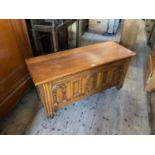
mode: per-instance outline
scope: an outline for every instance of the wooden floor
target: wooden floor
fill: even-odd
[[[64,134],[73,134],[77,135],[86,134],[125,134],[150,134],[149,115],[148,117],[149,107],[149,101],[146,93],[143,88],[144,87],[143,80],[143,70],[146,59],[150,51],[146,43],[146,37],[144,31],[144,26],[142,22],[139,32],[137,41],[135,44],[135,50],[137,54],[130,64],[123,88],[119,90],[112,88],[97,94],[93,96],[89,97],[63,109],[57,111],[54,118],[47,119],[45,115],[44,111],[42,106],[37,107],[39,101],[35,89],[33,88],[28,92],[27,96],[24,100],[28,100],[23,105],[19,104],[17,108],[13,111],[15,117],[13,118],[10,113],[8,119],[7,118],[0,124],[1,134]],[[31,118],[28,123],[21,122],[22,117],[27,117],[26,115],[22,115],[18,109],[19,106],[24,108],[25,104],[33,105],[35,113]],[[32,106],[28,106],[27,111],[28,115],[28,110]],[[31,104],[31,99],[33,101]]]

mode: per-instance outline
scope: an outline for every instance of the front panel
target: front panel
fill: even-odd
[[[120,80],[121,79],[122,79],[125,60],[121,61],[120,61],[112,63],[93,69],[74,75],[66,77],[62,79],[54,81],[51,85],[52,89],[52,97],[55,105],[60,108],[60,107],[64,107],[64,106],[79,100],[86,97],[94,94],[100,91],[111,87],[119,84]]]
[[[39,94],[42,101],[47,114],[47,116],[52,116],[54,113],[56,108],[63,108],[63,107],[80,100],[86,97],[94,94],[98,92],[114,86],[117,86],[118,88],[122,85],[122,81],[124,81],[126,71],[127,71],[128,64],[130,59],[125,59],[123,60],[103,65],[83,72],[68,76],[62,78],[57,80],[48,82],[37,86],[38,90],[39,90]]]

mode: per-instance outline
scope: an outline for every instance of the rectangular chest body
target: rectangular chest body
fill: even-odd
[[[67,105],[103,90],[111,87],[116,86],[117,88],[121,88],[123,84],[129,63],[131,57],[135,55],[133,52],[113,42],[105,42],[69,50],[47,55],[31,58],[26,60],[27,65],[31,76],[35,85],[36,85],[39,95],[44,106],[47,116],[52,116],[57,108],[61,108]]]

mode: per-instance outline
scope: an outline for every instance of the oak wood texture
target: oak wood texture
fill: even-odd
[[[62,52],[50,54],[44,56],[34,57],[26,60],[30,73],[35,84],[36,85],[44,83],[48,81],[63,77],[68,75],[73,74],[99,66],[105,64],[115,61],[127,58],[135,55],[133,52],[113,42],[107,42],[105,43],[100,43],[83,47],[73,49],[64,51]]]
[[[104,42],[106,43],[101,43],[78,48],[61,52],[33,58],[27,59],[26,62],[34,83],[37,87],[38,92],[46,111],[48,117],[54,114],[55,109],[60,108],[86,97],[94,94],[102,90],[109,88],[113,86],[117,86],[117,88],[121,88],[124,80],[131,57],[135,55],[133,52],[113,42]]]
[[[32,57],[31,45],[30,44],[26,26],[25,21],[26,20],[0,20],[0,50],[0,118],[1,118],[10,110],[14,107],[17,102],[32,83],[32,82],[28,73],[25,62],[25,58]]]

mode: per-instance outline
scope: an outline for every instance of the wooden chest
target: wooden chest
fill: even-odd
[[[102,90],[115,86],[117,86],[117,88],[121,88],[123,84],[129,63],[131,57],[135,55],[133,52],[113,42],[105,42],[69,50],[47,55],[28,59],[26,61],[29,71],[34,83],[36,86],[45,109],[47,116],[52,116],[57,108],[61,108],[74,102],[96,93]]]

